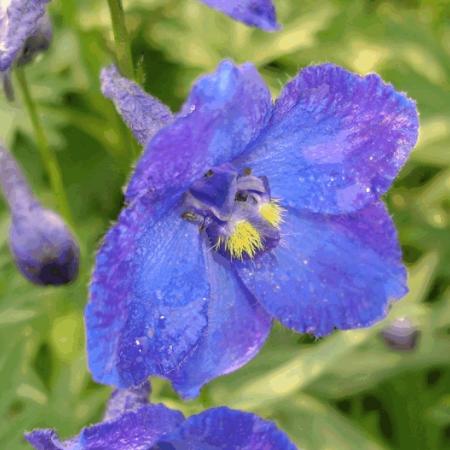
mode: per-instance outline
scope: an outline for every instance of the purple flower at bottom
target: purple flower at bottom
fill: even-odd
[[[108,233],[97,256],[85,317],[90,370],[97,381],[122,387],[139,384],[151,375],[165,376],[184,397],[195,397],[204,383],[241,367],[257,354],[268,335],[273,317],[291,329],[323,337],[334,330],[367,327],[386,316],[391,301],[406,294],[406,273],[393,223],[380,198],[388,189],[417,141],[418,119],[415,103],[373,74],[362,77],[331,64],[307,67],[286,85],[274,105],[264,82],[252,64],[237,66],[225,60],[214,73],[198,79],[180,113],[169,117],[157,134],[150,125],[148,136],[141,132],[144,123],[151,120],[158,102],[140,91],[136,97],[128,87],[123,93],[123,80],[117,72],[104,71],[102,84],[109,84],[109,94],[128,124],[139,123],[138,129],[130,128],[146,147],[126,189],[126,206]]]
[[[205,4],[226,14],[236,20],[244,23],[248,25],[260,28],[266,31],[275,31],[280,28],[277,23],[275,9],[272,0],[200,0]]]
[[[56,433],[51,429],[36,430],[26,434],[26,438],[36,450],[237,450],[296,450],[295,446],[284,433],[272,423],[252,414],[223,407],[213,408],[185,419],[182,413],[168,408],[161,404],[149,404],[148,399],[150,389],[148,383],[133,389],[116,391],[111,398],[104,419],[101,423],[84,428],[79,435],[62,443]]]

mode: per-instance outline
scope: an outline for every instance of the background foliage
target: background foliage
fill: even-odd
[[[254,361],[238,372],[210,383],[198,400],[183,404],[164,380],[154,380],[153,401],[162,401],[189,414],[210,406],[224,404],[256,412],[275,421],[305,450],[404,450],[429,450],[450,448],[450,231],[450,0],[276,0],[283,31],[272,35],[250,29],[212,11],[195,0],[127,0],[125,4],[135,59],[144,87],[177,110],[197,75],[213,69],[222,57],[255,61],[275,94],[299,68],[315,62],[332,61],[362,73],[375,71],[417,100],[421,116],[420,143],[386,199],[398,227],[405,258],[410,270],[410,295],[394,306],[387,321],[371,329],[336,333],[320,341],[295,334],[276,326],[266,347]],[[66,437],[99,418],[110,388],[93,384],[86,369],[82,313],[95,249],[106,229],[121,208],[123,186],[135,157],[131,137],[107,100],[100,95],[98,77],[100,68],[111,61],[111,30],[106,0],[53,0],[51,10],[56,32],[51,50],[26,71],[52,144],[60,162],[83,253],[82,274],[73,286],[55,289],[34,288],[17,274],[8,251],[6,238],[9,218],[4,205],[0,205],[0,448],[7,450],[28,448],[22,437],[23,430],[54,426]],[[0,99],[0,137],[7,141],[45,205],[55,205],[20,97],[12,106]],[[387,349],[378,335],[381,328],[393,318],[405,315],[415,322],[422,333],[417,350],[408,354]]]

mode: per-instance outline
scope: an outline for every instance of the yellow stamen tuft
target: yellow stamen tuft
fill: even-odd
[[[252,258],[254,257],[257,251],[263,249],[263,245],[260,233],[258,231],[250,222],[244,220],[236,223],[234,230],[230,237],[225,241],[225,249],[228,250],[232,258],[242,259],[245,253]]]
[[[284,210],[279,204],[278,200],[274,199],[271,202],[265,203],[260,206],[260,213],[262,217],[274,227],[278,228],[283,221],[282,217]]]

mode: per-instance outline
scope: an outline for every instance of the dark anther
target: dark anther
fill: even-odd
[[[184,212],[181,216],[182,219],[192,222],[195,222],[197,219],[197,215],[191,212],[187,211],[188,212]]]
[[[252,169],[250,168],[245,168],[243,172],[244,174],[244,175],[248,176],[251,175],[252,171]]]
[[[235,201],[243,202],[247,201],[248,197],[248,194],[242,192],[238,192],[235,197]]]
[[[212,177],[214,174],[213,170],[211,169],[210,169],[203,175],[206,177]]]

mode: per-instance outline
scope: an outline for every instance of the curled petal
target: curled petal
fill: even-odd
[[[280,28],[277,22],[275,9],[272,0],[201,0],[205,4],[226,14],[234,19],[242,22],[248,25],[260,28],[266,31],[275,31]]]
[[[388,84],[384,83],[378,75],[373,74],[362,77],[330,64],[307,67],[285,87],[275,106],[274,113],[268,126],[239,162],[243,167],[250,166],[256,174],[268,176],[273,195],[282,199],[290,206],[317,212],[337,214],[354,211],[378,199],[389,187],[403,165],[416,142],[418,134],[418,116],[414,102]]]
[[[161,438],[153,449],[189,450],[191,449],[226,450],[232,449],[249,450],[263,449],[268,450],[296,450],[296,446],[291,442],[285,433],[278,429],[274,423],[264,420],[253,414],[230,409],[225,407],[210,409],[197,415],[189,417],[182,425],[173,432]]]
[[[318,214],[288,210],[285,216],[282,240],[276,248],[253,261],[236,263],[237,270],[245,284],[269,313],[290,328],[320,336],[330,333],[334,328],[349,329],[368,326],[385,317],[390,301],[406,294],[406,271],[402,263],[395,228],[382,203],[376,203],[354,213],[340,216]]]
[[[0,4],[0,71],[6,71],[12,64],[23,48],[27,39],[35,34],[39,27],[40,23],[40,19],[44,16],[46,5],[50,0],[10,0]]]
[[[145,145],[160,129],[171,122],[172,118],[172,114],[169,108],[157,99],[144,91],[135,83],[120,75],[116,67],[112,65],[102,70],[101,75],[101,85],[102,91],[105,96],[113,101],[118,111],[141,145]]]
[[[169,190],[182,190],[213,166],[227,162],[239,155],[246,147],[264,128],[269,118],[272,106],[270,93],[254,66],[250,64],[236,66],[229,61],[223,61],[215,73],[206,76],[198,80],[181,112],[170,126],[165,127],[150,140],[144,153],[139,162],[127,188],[126,197],[129,202],[135,197],[149,191],[163,192]]]

